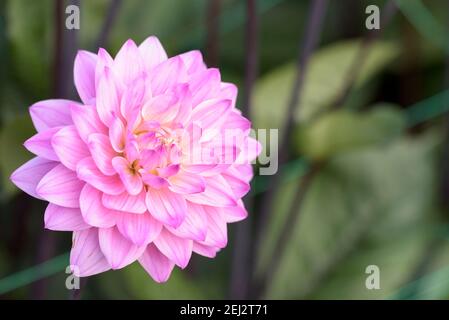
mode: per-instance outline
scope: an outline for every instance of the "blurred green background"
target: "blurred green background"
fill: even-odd
[[[301,206],[301,216],[289,235],[278,269],[259,297],[281,299],[449,299],[449,50],[449,4],[447,0],[395,1],[398,9],[367,50],[363,64],[357,67],[356,78],[340,109],[331,108],[348,83],[348,75],[361,47],[361,40],[370,33],[365,27],[366,5],[377,4],[381,9],[387,1],[331,0],[328,5],[320,40],[309,62],[300,103],[294,118],[295,128],[290,146],[288,162],[280,167],[281,183],[275,194],[274,207],[269,214],[268,229],[255,256],[255,274],[263,274],[272,257],[276,241],[282,229],[297,186],[314,162],[323,164],[311,182]],[[31,298],[67,299],[70,295],[65,285],[71,234],[43,230],[44,203],[19,192],[7,179],[13,170],[32,156],[21,145],[34,131],[27,110],[37,100],[60,97],[73,97],[73,85],[70,73],[64,70],[72,67],[74,51],[78,48],[96,51],[100,43],[113,55],[129,37],[139,43],[150,35],[158,36],[170,56],[199,48],[209,63],[220,67],[223,81],[237,83],[242,98],[245,70],[245,0],[174,0],[158,1],[136,0],[118,1],[115,16],[105,39],[100,36],[113,0],[80,0],[81,26],[75,37],[65,32],[58,43],[58,0],[0,0],[0,298],[18,299]],[[257,0],[259,45],[258,75],[254,86],[251,119],[255,128],[279,128],[282,136],[288,102],[296,73],[295,62],[303,37],[311,0]],[[195,255],[186,270],[175,269],[169,281],[164,285],[155,284],[137,263],[118,271],[112,271],[89,278],[82,292],[82,299],[214,299],[229,298],[233,253],[239,245],[235,240],[236,225],[229,225],[229,245],[212,260]],[[259,209],[257,204],[264,198],[271,177],[259,176],[254,179],[252,195],[255,205],[250,214],[257,223]],[[365,286],[367,265],[377,265],[380,270],[380,290],[368,290]],[[62,44],[64,61],[54,61]],[[210,39],[213,24],[219,27],[216,38]],[[212,2],[219,2],[214,12]]]

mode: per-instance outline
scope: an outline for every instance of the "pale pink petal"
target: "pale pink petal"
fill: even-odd
[[[113,149],[117,152],[123,152],[125,149],[125,133],[126,133],[124,124],[123,123],[119,118],[114,118],[112,121],[111,125],[109,128],[109,136]]]
[[[253,172],[253,168],[251,164],[245,164],[241,165],[235,164],[232,166],[235,167],[237,171],[241,174],[241,178],[248,182],[252,179],[254,174]]]
[[[110,126],[115,117],[120,114],[119,93],[118,84],[111,70],[106,66],[103,74],[100,79],[97,90],[96,106],[99,117],[106,126]]]
[[[121,98],[120,106],[121,114],[124,118],[130,128],[134,128],[140,119],[140,111],[146,95],[147,85],[145,76],[140,76],[132,82],[132,84],[125,88],[124,92]]]
[[[143,61],[139,51],[136,45],[133,40],[129,39],[123,45],[117,54],[114,60],[113,66],[116,73],[118,77],[122,80],[125,85],[130,85],[135,79],[141,75],[144,69],[143,66]]]
[[[170,276],[171,273],[174,267],[174,263],[164,255],[157,249],[155,245],[149,244],[144,252],[138,261],[142,266],[155,281],[159,283],[166,282]]]
[[[36,189],[36,193],[45,200],[60,206],[72,208],[79,208],[79,197],[82,189],[85,183],[79,180],[75,172],[70,170],[63,165],[59,164],[44,176],[39,183]]]
[[[228,99],[232,101],[231,105],[233,109],[235,106],[237,98],[238,90],[237,86],[231,83],[222,82],[220,85],[220,91],[218,95],[220,98],[224,99]]]
[[[134,244],[120,233],[116,227],[112,227],[110,228],[105,228],[99,229],[99,241],[101,250],[105,256],[108,262],[112,269],[120,269],[130,264],[138,259],[142,254],[147,246],[138,246]]]
[[[125,189],[118,175],[111,176],[107,176],[100,172],[92,158],[93,157],[87,157],[79,162],[77,168],[77,173],[78,178],[88,183],[97,189],[105,193],[113,195],[118,195],[125,191]]]
[[[207,68],[203,60],[202,53],[198,50],[193,50],[179,55],[182,59],[187,69],[187,73],[189,74],[193,74],[198,72],[205,71]]]
[[[224,248],[227,244],[227,224],[222,215],[221,208],[206,206],[203,207],[207,215],[208,228],[207,232],[206,239],[202,244],[203,244],[220,248]]]
[[[162,223],[154,219],[148,212],[143,214],[123,213],[120,215],[117,221],[117,227],[121,234],[138,246],[146,245],[153,241],[159,234],[162,228]]]
[[[262,149],[262,145],[256,140],[251,137],[247,137],[247,138],[243,147],[236,161],[237,164],[249,164],[252,162],[251,161],[255,160],[260,153]]]
[[[50,203],[47,207],[44,218],[45,224],[45,228],[56,231],[75,231],[82,230],[92,227],[84,221],[79,208],[69,208],[63,207]]]
[[[169,182],[170,184],[169,189],[175,193],[184,194],[190,194],[199,193],[204,191],[206,186],[205,183],[204,178],[199,175],[182,170],[175,175],[169,178]]]
[[[222,175],[227,182],[231,188],[236,198],[241,198],[246,195],[249,191],[250,190],[250,186],[249,184],[234,167],[230,167],[226,172],[222,173]]]
[[[215,136],[218,132],[217,132],[226,120],[227,116],[231,110],[231,101],[229,100],[210,99],[205,101],[201,103],[194,109],[190,120],[197,123],[204,129],[201,140],[206,141],[211,138]]]
[[[51,144],[54,150],[63,165],[72,170],[76,170],[77,163],[84,158],[90,155],[90,153],[85,143],[81,139],[79,135],[75,126],[71,125],[63,128],[54,134],[51,140]]]
[[[189,194],[185,195],[185,198],[190,201],[195,203],[207,205],[224,207],[233,206],[237,204],[234,194],[231,188],[224,178],[220,175],[215,175],[217,176],[204,177],[206,184],[206,188],[204,192],[195,194]]]
[[[169,231],[167,229],[163,228],[158,237],[153,242],[158,249],[168,258],[181,268],[185,268],[189,261],[192,253],[193,241],[191,240],[181,238],[174,235]]]
[[[102,192],[96,189],[88,184],[86,184],[81,192],[80,199],[80,208],[83,219],[89,224],[95,227],[104,228],[108,228],[114,226],[117,218],[121,213],[115,210],[110,209],[105,207],[102,202]]]
[[[98,133],[107,134],[108,130],[106,126],[102,123],[99,117],[95,107],[90,105],[71,105],[71,114],[73,121],[82,140],[87,143],[90,135],[94,133]]]
[[[219,70],[215,68],[211,68],[202,72],[198,72],[194,74],[191,78],[189,82],[190,89],[193,98],[192,103],[194,110],[198,104],[205,100],[211,98],[216,97],[220,89],[220,84],[221,78]]]
[[[149,188],[147,192],[146,199],[146,204],[149,211],[155,218],[163,223],[175,228],[181,224],[185,218],[187,209],[186,202],[184,197],[172,192],[167,189],[162,189],[158,190]]]
[[[58,127],[73,124],[72,119],[70,115],[70,109],[72,105],[79,105],[78,103],[73,101],[60,99],[52,99],[50,100],[46,100],[40,101],[34,104],[30,108],[30,113],[33,123],[35,127],[38,132],[46,130],[54,127]]]
[[[181,225],[177,229],[167,227],[172,233],[183,238],[186,238],[198,241],[203,241],[206,239],[207,231],[207,215],[202,205],[198,205],[187,201],[187,212],[186,217]]]
[[[148,100],[142,108],[142,117],[146,120],[156,121],[162,123],[167,123],[173,120],[176,116],[178,112],[179,108],[177,105],[177,98],[172,95],[159,95]]]
[[[210,258],[214,258],[216,257],[216,253],[221,249],[216,247],[210,246],[208,246],[194,242],[192,251],[203,256]]]
[[[112,164],[115,170],[118,174],[124,186],[129,194],[134,195],[138,195],[141,191],[143,187],[143,183],[141,178],[138,173],[131,171],[133,170],[128,162],[125,158],[121,157],[116,157],[112,159]]]
[[[243,200],[239,200],[237,206],[233,207],[223,207],[221,211],[222,211],[223,217],[227,223],[237,222],[246,219],[248,215],[248,213],[243,204]]]
[[[142,192],[137,195],[131,195],[126,192],[124,192],[119,195],[113,195],[103,194],[102,198],[102,202],[105,207],[110,209],[137,214],[142,214],[147,211],[145,200],[146,193],[143,189]]]
[[[157,96],[164,93],[169,89],[175,86],[175,84],[185,82],[187,79],[187,73],[184,64],[182,60],[179,56],[175,56],[161,63],[154,68],[152,70],[150,75],[151,87],[153,95]]]
[[[42,131],[41,131],[30,138],[24,143],[25,148],[36,155],[43,158],[50,160],[59,161],[59,157],[55,152],[52,146],[51,142],[52,136],[62,128],[60,127],[55,127]]]
[[[224,127],[227,129],[238,129],[242,131],[247,135],[251,127],[251,122],[240,114],[240,111],[236,109],[231,109],[233,110],[229,113],[225,123],[224,122]]]
[[[75,59],[74,66],[74,83],[80,97],[84,104],[88,104],[94,99],[96,94],[95,87],[95,70],[97,62],[97,55],[90,52],[84,50],[80,50],[77,54]]]
[[[155,189],[159,189],[168,187],[168,183],[166,179],[157,175],[156,175],[149,173],[143,173],[142,175],[142,179],[144,183],[150,187]]]
[[[42,199],[36,192],[36,188],[41,179],[51,170],[59,164],[56,162],[45,159],[39,157],[35,157],[24,164],[13,172],[10,178],[15,185],[26,193],[36,198]]]
[[[145,70],[149,70],[155,66],[166,60],[167,60],[167,55],[160,42],[155,36],[150,36],[139,46],[139,50],[145,65]]]
[[[96,88],[98,88],[100,80],[100,79],[103,75],[105,67],[112,68],[114,60],[113,59],[105,49],[101,48],[98,51],[97,58],[97,62],[95,70],[95,84]]]
[[[158,168],[157,171],[160,177],[168,178],[171,177],[175,175],[179,172],[180,166],[179,164],[172,164],[162,168]]]
[[[98,168],[103,174],[108,175],[114,175],[116,172],[112,165],[112,159],[118,154],[112,147],[109,139],[106,135],[98,133],[93,133],[88,138],[88,147],[94,161]]]
[[[75,231],[73,235],[73,240],[72,249],[70,255],[70,260],[71,268],[75,276],[82,277],[94,275],[109,270],[110,267],[100,248],[97,228],[90,228],[90,229],[79,231]]]

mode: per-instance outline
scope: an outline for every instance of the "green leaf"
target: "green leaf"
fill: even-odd
[[[17,117],[4,125],[0,132],[0,170],[2,185],[2,197],[11,195],[19,190],[10,182],[9,178],[12,172],[28,160],[34,156],[23,147],[24,142],[35,133],[31,120],[28,114],[25,114]]]
[[[397,109],[390,105],[381,105],[373,107],[371,111],[360,113],[343,110],[336,111],[325,115],[299,129],[297,134],[300,153],[312,159],[322,160],[349,150],[386,142],[392,138],[399,135],[405,127],[406,123],[404,115]]]
[[[342,154],[332,159],[313,181],[302,205],[300,220],[292,232],[290,241],[285,244],[285,253],[280,262],[280,267],[268,289],[266,298],[303,298],[356,299],[386,298],[407,281],[425,251],[434,231],[436,220],[433,208],[433,200],[435,193],[435,168],[434,153],[437,142],[436,135],[431,134],[415,139],[406,138],[397,140],[392,144],[363,149]],[[283,186],[278,193],[276,201],[276,213],[272,218],[259,261],[259,274],[263,271],[273,251],[274,243],[285,221],[287,209],[292,203],[296,181]],[[367,265],[376,265],[380,268],[381,290],[367,290],[365,286]]]
[[[305,83],[300,103],[297,107],[295,117],[295,122],[306,121],[330,105],[337,97],[344,87],[351,64],[359,51],[361,44],[359,40],[351,40],[329,45],[319,50],[312,56],[304,82]],[[255,90],[252,118],[256,128],[277,128],[281,129],[285,119],[288,101],[290,97],[296,71],[296,65],[292,62],[273,71],[265,76],[257,82]],[[383,69],[399,55],[399,49],[396,44],[379,41],[372,45],[356,80],[355,87],[358,88],[377,73]]]

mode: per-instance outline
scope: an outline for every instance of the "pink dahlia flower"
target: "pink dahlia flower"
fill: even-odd
[[[174,266],[186,267],[193,252],[211,258],[227,244],[227,223],[243,220],[247,215],[241,199],[248,192],[252,173],[251,163],[260,151],[259,142],[249,137],[250,123],[235,107],[237,88],[233,84],[221,82],[219,70],[205,67],[200,51],[192,51],[169,58],[156,37],[149,37],[138,47],[131,39],[125,43],[114,59],[102,48],[97,55],[86,51],[79,51],[74,64],[74,82],[82,103],[66,100],[45,100],[30,106],[30,113],[37,133],[23,144],[37,156],[12,173],[11,179],[19,188],[32,196],[49,202],[45,215],[45,227],[53,231],[73,231],[73,243],[70,256],[71,269],[79,276],[89,276],[111,269],[121,269],[137,260],[156,282],[163,282],[168,279]]]

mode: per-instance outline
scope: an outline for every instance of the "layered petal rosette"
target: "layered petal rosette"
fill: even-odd
[[[73,243],[70,257],[72,268],[77,276],[89,276],[111,269],[121,269],[137,260],[156,282],[163,282],[168,279],[175,265],[183,268],[187,266],[193,252],[211,258],[227,244],[227,223],[243,220],[248,215],[241,199],[249,190],[249,183],[253,175],[251,164],[260,151],[260,144],[249,136],[250,123],[235,107],[237,89],[235,85],[221,81],[219,69],[205,67],[200,51],[192,51],[169,58],[156,37],[149,37],[139,47],[130,39],[123,45],[114,59],[102,48],[95,54],[81,50],[75,59],[74,70],[74,82],[82,103],[66,100],[45,100],[31,106],[30,113],[37,133],[23,144],[37,156],[12,173],[11,179],[19,188],[32,196],[49,202],[45,215],[45,227],[52,230],[73,232]]]

